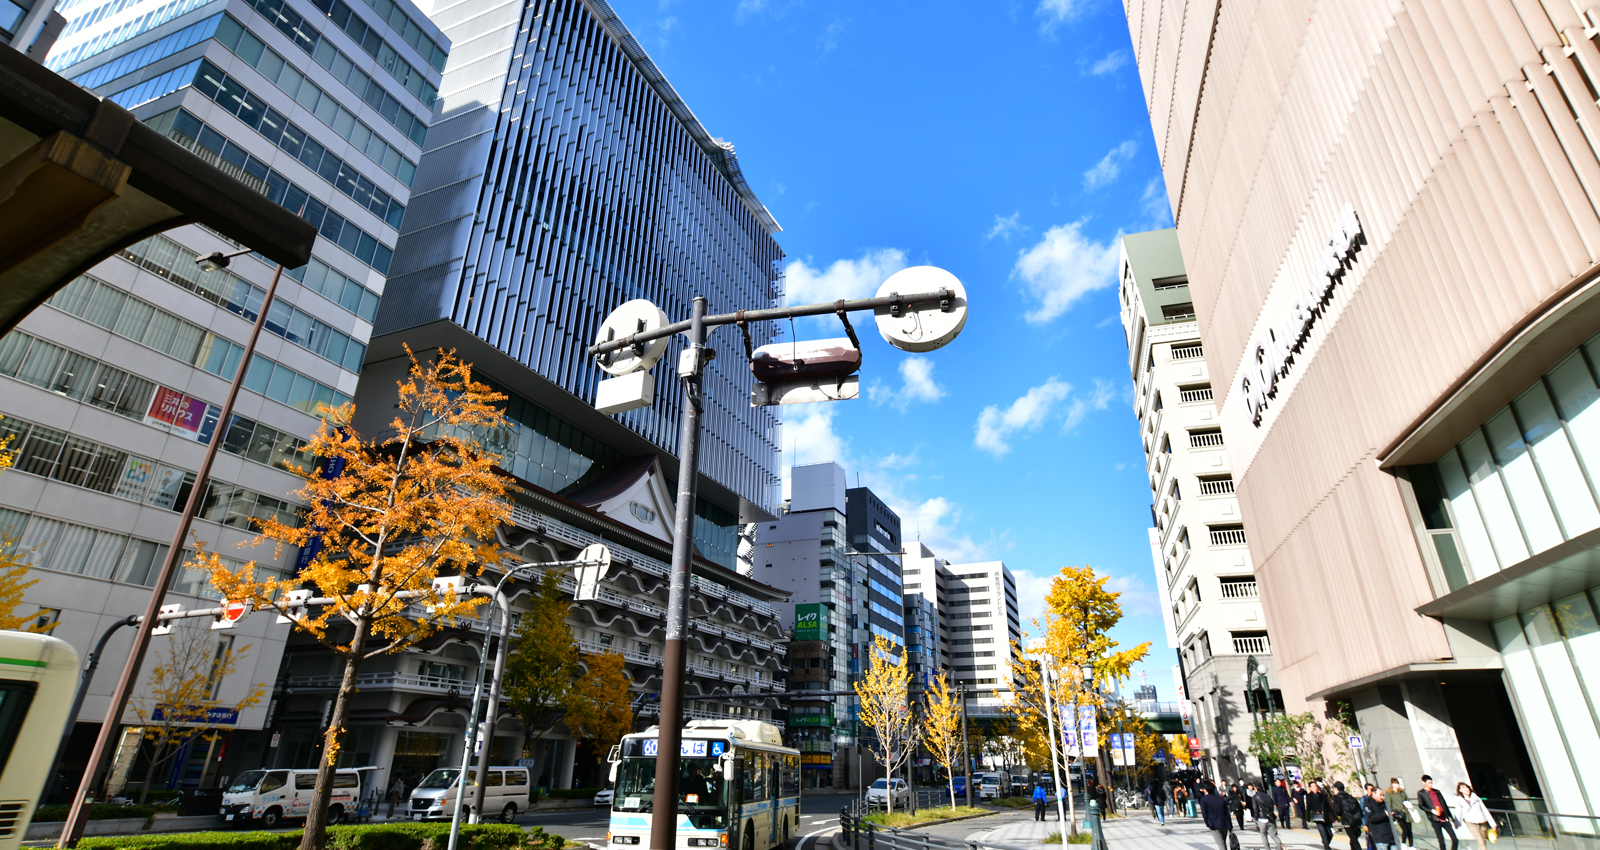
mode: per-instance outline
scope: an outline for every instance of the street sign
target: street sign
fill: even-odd
[[[609,575],[612,561],[612,553],[605,544],[594,543],[579,552],[578,560],[585,562],[576,569],[577,588],[575,594],[575,601],[593,601],[597,596],[599,584]]]
[[[885,280],[877,292],[877,297],[885,297],[898,293],[908,294],[948,290],[951,296],[946,303],[925,305],[914,309],[883,307],[874,309],[879,332],[887,342],[900,349],[915,352],[925,352],[940,348],[952,341],[962,330],[967,318],[967,301],[964,288],[958,279],[948,271],[932,266],[917,266],[901,270]]]
[[[627,337],[634,334],[654,331],[669,324],[668,317],[661,309],[646,299],[634,299],[621,305],[611,312],[599,328],[596,339],[597,344]],[[651,369],[667,351],[671,337],[663,337],[632,347],[625,347],[595,358],[601,369],[614,377]]]
[[[215,619],[211,625],[211,630],[226,629],[231,629],[249,613],[249,605],[244,600],[228,600],[223,604],[221,613]]]
[[[1350,735],[1348,738],[1349,745],[1351,749],[1361,749],[1365,746],[1361,735]]]
[[[271,738],[269,746],[271,748],[275,748],[279,747],[281,739],[281,734],[275,732]]]
[[[167,615],[174,615],[180,613],[183,607],[181,603],[173,603],[160,606],[158,616],[158,622],[150,631],[150,636],[162,636],[171,634],[173,627],[171,619],[160,619]]]

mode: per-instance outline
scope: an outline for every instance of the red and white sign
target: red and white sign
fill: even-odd
[[[228,600],[223,605],[220,613],[211,625],[212,630],[223,629],[230,629],[248,614],[250,606],[243,600]]]

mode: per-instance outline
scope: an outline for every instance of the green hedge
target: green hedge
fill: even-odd
[[[97,803],[92,805],[89,814],[89,820],[100,820],[142,818],[148,820],[157,812],[155,806],[119,805]],[[70,811],[70,805],[65,804],[39,806],[35,811],[32,822],[64,822]]]
[[[202,850],[215,847],[230,850],[293,850],[300,844],[301,832],[207,832],[122,836],[86,837],[78,844],[80,848],[159,848],[163,850]],[[421,850],[431,838],[433,847],[442,848],[447,844],[450,825],[446,823],[391,823],[335,826],[328,827],[327,850]],[[559,850],[565,843],[564,839],[535,826],[525,832],[520,826],[506,824],[462,825],[460,847],[470,850]]]
[[[553,799],[574,799],[591,798],[602,789],[598,787],[592,788],[556,789],[548,790],[547,795]]]

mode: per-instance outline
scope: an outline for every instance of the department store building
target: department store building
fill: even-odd
[[[1579,14],[1568,0],[1234,4],[1128,0],[1130,31],[1217,398],[1277,665],[1275,674],[1290,711],[1348,708],[1366,739],[1364,763],[1382,779],[1400,775],[1414,792],[1424,772],[1446,785],[1469,780],[1492,806],[1525,795],[1564,815],[1563,829],[1591,832],[1600,800],[1600,414],[1600,105],[1600,49],[1592,37],[1599,20]]]

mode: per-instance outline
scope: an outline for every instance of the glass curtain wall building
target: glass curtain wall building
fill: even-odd
[[[210,548],[286,575],[298,553],[235,547],[253,537],[255,519],[295,517],[297,480],[283,465],[305,466],[304,440],[317,428],[319,407],[353,398],[449,43],[409,0],[121,0],[101,4],[80,0],[60,7],[69,22],[45,63],[59,74],[116,102],[181,145],[318,226],[311,262],[284,274],[251,364],[242,364],[243,345],[261,309],[274,267],[253,255],[236,256],[225,270],[201,271],[194,256],[244,248],[200,226],[186,226],[140,241],[90,270],[0,340],[0,425],[25,458],[0,487],[0,526],[28,552],[36,583],[24,599],[59,624],[53,632],[86,652],[106,625],[142,610],[209,441],[222,443],[193,533]],[[240,713],[230,744],[189,748],[173,769],[157,771],[163,781],[193,788],[265,762],[270,701]],[[245,619],[232,634],[252,647],[220,694],[225,701],[251,683],[276,681],[288,631],[260,615]],[[76,777],[101,718],[103,700],[90,699],[75,731],[65,770]],[[190,608],[214,604],[203,573],[181,568],[168,597]],[[241,368],[248,368],[233,419],[217,421],[229,384]],[[113,785],[142,780],[144,765],[124,756],[108,774]],[[113,679],[101,676],[90,693],[108,694]]]
[[[674,319],[688,317],[692,297],[704,294],[713,313],[774,306],[781,296],[781,250],[773,238],[779,226],[745,183],[730,145],[710,136],[606,4],[597,0],[530,0],[510,4],[441,0],[429,12],[455,42],[469,46],[445,70],[438,122],[431,128],[391,271],[391,288],[380,309],[372,363],[404,357],[402,342],[416,351],[453,347],[469,358],[535,420],[561,423],[552,442],[548,432],[529,438],[519,477],[561,493],[602,472],[617,457],[655,454],[675,474],[682,392],[673,365],[683,342],[677,338],[655,373],[655,404],[610,418],[591,407],[602,373],[585,353],[607,313],[627,300],[647,298]],[[749,407],[752,377],[740,358],[737,331],[728,329],[712,341],[727,354],[707,372],[697,542],[708,557],[733,569],[739,523],[768,517],[778,498],[778,419],[767,409]],[[755,346],[774,339],[775,327],[750,327]]]

